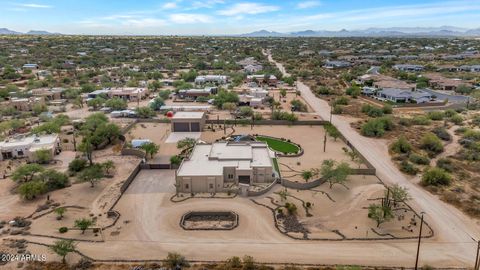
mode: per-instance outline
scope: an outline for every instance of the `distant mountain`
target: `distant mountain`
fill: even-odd
[[[362,30],[349,30],[343,29],[339,31],[317,30],[318,31],[310,30],[300,31],[296,32],[284,33],[275,32],[264,30],[241,35],[239,36],[260,37],[467,37],[480,36],[480,29],[469,29],[451,26],[443,26],[439,27],[402,27],[380,28],[370,28]]]
[[[261,31],[250,32],[252,33],[241,34],[240,36],[245,37],[276,37],[287,36],[290,34],[286,34],[272,31],[263,30],[259,30]]]
[[[0,35],[14,35],[21,34],[23,33],[18,32],[5,28],[0,28]]]
[[[25,33],[15,31],[5,28],[0,28],[0,35],[62,35],[58,33],[52,33],[47,31],[39,30],[30,30],[29,32]]]
[[[61,35],[58,33],[52,33],[47,31],[39,30],[31,30],[25,34],[30,35]]]

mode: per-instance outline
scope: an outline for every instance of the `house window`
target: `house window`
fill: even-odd
[[[24,155],[23,150],[18,150],[17,153],[18,156],[23,156]]]
[[[228,179],[233,179],[234,177],[234,175],[232,174],[228,174]]]
[[[209,189],[213,189],[214,187],[214,185],[213,184],[209,184]]]
[[[189,189],[189,184],[185,184],[185,189]]]

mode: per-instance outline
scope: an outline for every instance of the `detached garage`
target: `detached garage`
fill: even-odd
[[[205,122],[205,112],[177,112],[172,118],[172,132],[201,132],[204,126]]]

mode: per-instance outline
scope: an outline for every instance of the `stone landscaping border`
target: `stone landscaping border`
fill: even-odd
[[[181,219],[179,224],[181,228],[185,230],[194,231],[219,231],[232,230],[238,227],[239,223],[239,218],[238,214],[232,211],[190,211],[183,215]],[[234,222],[233,226],[225,228],[189,228],[185,226],[186,219],[192,216],[193,215],[203,216],[218,215],[225,215],[223,214],[228,214],[233,215],[234,219],[233,224]]]

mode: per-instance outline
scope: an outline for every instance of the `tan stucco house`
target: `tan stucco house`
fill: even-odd
[[[243,184],[251,185],[255,183],[272,183],[276,178],[276,174],[274,166],[275,153],[268,148],[267,144],[260,142],[217,142],[212,144],[197,144],[193,150],[190,156],[183,161],[176,173],[176,177],[177,191],[184,193],[207,193],[226,192],[232,185]]]

